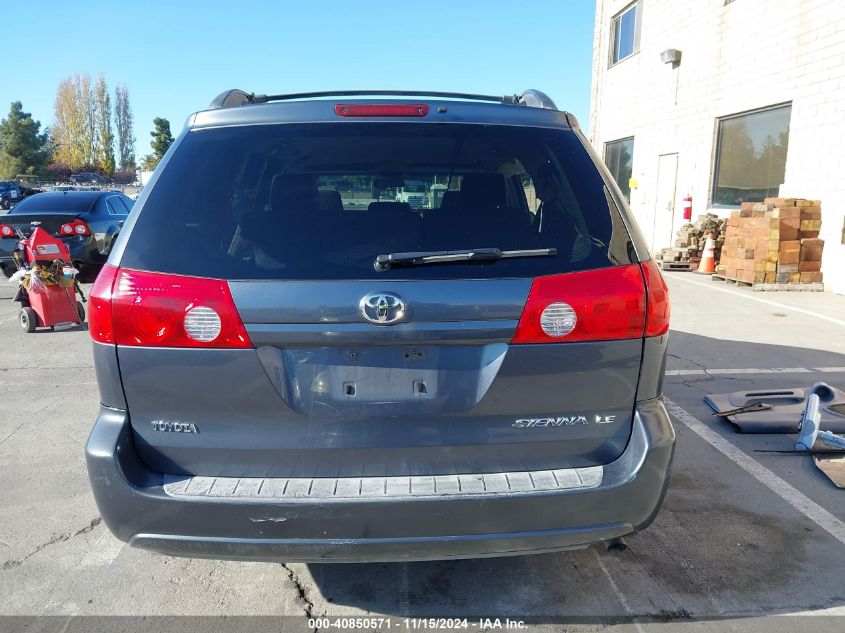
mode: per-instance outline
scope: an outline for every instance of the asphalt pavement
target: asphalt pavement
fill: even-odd
[[[25,335],[18,327],[12,287],[0,281],[0,617],[2,630],[86,630],[106,621],[68,616],[228,616],[230,624],[242,616],[289,616],[283,619],[249,620],[247,630],[307,628],[309,617],[326,617],[321,629],[343,626],[339,616],[391,616],[392,628],[424,628],[412,618],[467,617],[469,629],[496,629],[495,617],[527,622],[531,626],[600,629],[610,626],[631,630],[759,630],[764,631],[845,630],[845,490],[837,490],[806,458],[756,453],[758,449],[789,448],[794,439],[784,435],[744,435],[712,416],[702,399],[706,394],[749,389],[803,387],[820,380],[845,389],[845,297],[819,293],[757,293],[689,273],[668,274],[674,305],[665,393],[678,435],[673,477],[663,509],[650,529],[627,539],[624,552],[595,547],[581,551],[520,557],[441,562],[349,565],[250,563],[170,558],[127,547],[112,537],[102,522],[88,486],[82,450],[98,407],[88,336],[82,328]],[[217,619],[184,621],[213,631]],[[123,619],[126,630],[157,620]],[[369,628],[386,630],[384,623],[362,622]]]

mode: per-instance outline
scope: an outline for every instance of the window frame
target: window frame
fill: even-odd
[[[620,11],[611,18],[610,29],[610,43],[608,59],[608,68],[612,67],[632,57],[638,53],[640,49],[640,44],[642,4],[641,0],[636,0]],[[623,17],[632,10],[635,11],[634,28],[632,51],[626,56],[614,59],[617,46],[618,27]]]
[[[633,164],[635,141],[635,135],[630,135],[628,136],[619,138],[604,142],[603,153],[602,160],[613,178],[615,183],[619,188],[626,202],[630,203],[630,188],[628,184],[628,194],[625,193],[625,188],[617,181],[616,174],[607,161],[608,149],[611,145],[627,141],[631,141],[631,172],[633,176]]]
[[[771,105],[747,110],[715,118],[713,155],[708,202],[708,208],[713,209],[739,209],[741,205],[728,205],[716,202],[715,199],[720,166],[722,133],[722,122],[782,108],[790,108],[790,129],[791,127],[791,116],[792,100]],[[787,160],[788,158],[788,145],[787,147]]]
[[[122,202],[119,202],[119,196],[115,195],[106,197],[104,201],[105,203],[107,214],[111,216],[119,216],[126,215],[126,212],[121,213],[117,207],[118,203],[122,206]]]

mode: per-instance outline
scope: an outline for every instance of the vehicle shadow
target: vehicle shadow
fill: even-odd
[[[829,534],[677,422],[678,440],[671,483],[662,509],[649,529],[626,538],[627,549],[616,553],[599,544],[583,550],[526,556],[431,562],[368,564],[309,564],[308,569],[331,614],[335,605],[400,617],[520,618],[533,623],[603,624],[631,621],[656,622],[721,619],[728,613],[740,618],[845,606],[839,578],[845,565],[845,549]],[[675,331],[671,332],[669,368],[741,367],[845,367],[845,354],[801,347],[726,341]],[[801,387],[822,379],[838,387],[845,387],[845,373],[811,373],[712,377],[705,374],[666,378],[665,391],[674,401],[683,395],[701,407],[703,394],[746,389]],[[730,440],[736,429],[699,409],[697,413],[706,424],[714,424]],[[766,443],[777,437],[788,445],[792,436],[735,436]],[[816,470],[809,462],[797,471],[802,478]]]

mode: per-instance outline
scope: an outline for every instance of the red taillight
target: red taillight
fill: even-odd
[[[111,303],[115,342],[120,345],[139,346],[178,347],[248,348],[252,345],[232,299],[227,282],[220,280],[121,269],[117,273],[111,293]]]
[[[93,340],[104,343],[137,346],[179,347],[245,348],[252,347],[225,281],[120,269],[106,264],[98,275],[89,297],[89,330]]]
[[[73,223],[68,223],[62,224],[59,231],[62,236],[66,236],[77,235],[86,236],[91,234],[90,229],[86,223],[80,219],[76,219]]]
[[[658,336],[664,334],[669,330],[670,320],[670,306],[668,288],[659,269],[654,261],[649,261],[642,264],[642,268],[645,279],[647,294],[647,306],[645,332],[645,337]]]
[[[11,226],[7,225],[0,225],[0,237],[6,238],[15,236],[15,231]]]
[[[535,278],[511,344],[570,342],[641,338],[644,331],[646,304],[646,294],[639,264]]]
[[[346,117],[423,117],[427,115],[429,111],[429,106],[425,104],[338,104],[334,107],[336,115]]]
[[[101,269],[89,294],[88,311],[89,333],[94,341],[104,343],[115,344],[115,339],[111,303],[112,291],[118,271],[116,267],[106,264]]]

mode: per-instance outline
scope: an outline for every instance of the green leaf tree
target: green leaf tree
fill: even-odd
[[[57,89],[52,129],[53,147],[53,161],[67,166],[74,170],[94,164],[96,160],[97,139],[96,134],[97,129],[95,112],[96,108],[95,95],[91,83],[90,74],[76,74],[61,81]]]
[[[104,74],[100,72],[94,91],[94,112],[96,127],[96,165],[108,176],[112,176],[115,170],[114,139],[111,122],[111,101]]]
[[[130,170],[135,168],[135,153],[134,149],[135,139],[133,131],[133,115],[129,100],[128,87],[118,84],[115,88],[115,125],[117,137],[118,157],[121,170]]]
[[[149,154],[142,157],[140,162],[140,166],[141,170],[146,171],[153,171],[156,167],[160,159],[153,154]]]
[[[153,138],[151,142],[151,146],[153,150],[153,154],[157,160],[156,162],[160,161],[172,143],[174,139],[171,133],[170,124],[168,120],[164,118],[157,117],[153,120],[154,126],[154,130],[150,133]]]
[[[40,133],[41,122],[33,120],[31,114],[24,112],[20,101],[11,102],[11,107],[8,117],[0,122],[0,178],[7,179],[20,174],[35,174],[43,171],[48,161],[48,132]]]

